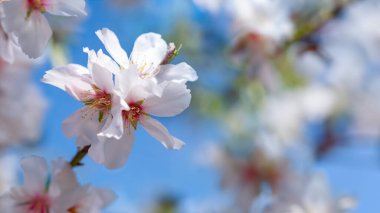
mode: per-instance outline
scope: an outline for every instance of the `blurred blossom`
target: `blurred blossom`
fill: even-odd
[[[207,154],[210,158],[211,163],[221,172],[221,187],[231,192],[235,198],[235,203],[234,207],[239,211],[246,212],[250,209],[253,202],[265,188],[265,184],[269,185],[271,190],[276,191],[282,176],[286,174],[287,166],[287,161],[281,146],[276,147],[275,143],[262,137],[257,139],[253,146],[252,151],[245,150],[245,153],[234,152],[228,149],[222,149],[216,146],[215,147],[211,146],[208,149]]]
[[[263,105],[263,110],[260,117],[263,127],[275,133],[284,144],[289,144],[289,145],[305,141],[304,134],[304,129],[308,123],[315,121],[322,121],[333,115],[339,106],[339,100],[335,91],[327,87],[323,87],[318,85],[311,85],[307,88],[303,88],[302,90],[290,92],[285,92],[281,94],[268,97],[267,101]]]
[[[210,1],[204,0],[194,0],[194,3],[201,8],[209,11],[213,13],[216,13],[220,11],[223,3],[224,3],[224,0],[208,0]]]
[[[47,106],[47,102],[37,87],[31,82],[30,75],[30,70],[34,63],[24,58],[26,57],[20,53],[19,59],[15,59],[14,65],[0,60],[0,102],[2,106],[0,110],[0,142],[1,146],[11,145],[29,142],[35,142],[39,139],[45,110]]]
[[[351,197],[341,197],[335,198],[331,192],[329,187],[323,175],[319,174],[311,174],[303,176],[292,175],[285,179],[277,194],[275,195],[271,204],[266,208],[265,213],[337,213],[341,213],[346,212],[356,206],[356,200]]]
[[[16,157],[11,155],[3,154],[0,158],[0,166],[1,170],[0,175],[0,194],[2,194],[8,191],[11,187],[15,185],[17,180]]]
[[[3,14],[1,18],[2,24],[5,32],[14,34],[17,39],[18,43],[25,54],[32,58],[36,58],[42,55],[52,34],[51,28],[45,16],[45,12],[52,15],[63,16],[77,16],[86,15],[85,8],[85,0],[55,0],[51,1],[41,0],[37,1],[23,0],[13,0],[11,1],[6,1],[0,5],[3,10]]]
[[[271,39],[276,42],[279,42],[292,35],[293,25],[290,19],[289,9],[286,5],[280,1],[254,0],[241,0],[231,1],[215,0],[211,1],[203,0],[194,0],[197,5],[213,12],[220,10],[221,8],[228,13],[233,23],[234,33],[241,35],[252,33],[260,35]]]
[[[358,1],[348,6],[346,11],[341,18],[332,21],[317,33],[320,38],[318,43],[320,52],[308,52],[295,57],[297,69],[304,74],[312,82],[322,82],[334,90],[337,95],[335,99],[338,99],[340,114],[347,113],[352,119],[350,130],[355,135],[374,137],[378,137],[378,129],[380,122],[376,110],[378,93],[376,89],[379,83],[379,76],[376,70],[380,68],[379,63],[380,59],[379,48],[380,35],[378,29],[371,24],[378,22],[380,5],[378,1],[367,0],[365,1]]]
[[[44,213],[50,212],[55,213],[75,212],[82,213],[98,213],[105,207],[115,199],[115,195],[111,191],[103,189],[97,189],[88,185],[84,186],[80,186],[76,179],[75,175],[69,164],[61,159],[52,162],[52,172],[49,173],[48,165],[44,158],[33,156],[22,159],[21,164],[24,174],[24,185],[19,187],[14,187],[8,192],[1,197],[0,202],[1,208],[7,212]]]

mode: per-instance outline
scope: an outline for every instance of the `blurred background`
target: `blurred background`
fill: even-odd
[[[82,48],[99,49],[104,47],[94,34],[96,30],[107,27],[117,34],[123,47],[130,53],[135,39],[142,33],[153,32],[161,34],[165,40],[182,46],[180,53],[173,63],[188,62],[197,72],[200,80],[190,84],[193,102],[187,111],[176,118],[160,119],[175,136],[186,142],[185,148],[179,151],[167,150],[144,131],[137,130],[136,142],[126,165],[121,169],[110,171],[88,158],[84,160],[85,166],[76,169],[81,182],[112,189],[119,197],[105,212],[110,213],[129,213],[142,212],[169,213],[173,212],[194,213],[252,212],[257,213],[378,213],[380,209],[380,145],[380,1],[375,0],[129,0],[86,1],[88,16],[81,19],[49,18],[54,33],[48,52],[36,62],[21,60],[12,65],[0,60],[0,142],[2,149],[0,180],[0,188],[2,192],[21,180],[18,159],[32,154],[54,159],[61,156],[69,160],[76,151],[74,141],[65,138],[61,129],[61,122],[82,105],[58,89],[40,82],[43,74],[54,66],[70,63],[87,64],[87,54],[82,53]]]

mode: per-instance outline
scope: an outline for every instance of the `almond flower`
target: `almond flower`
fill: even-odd
[[[70,117],[63,122],[63,128],[65,135],[69,137],[78,136],[77,141],[78,146],[86,146],[97,140],[97,134],[109,134],[115,130],[115,126],[120,126],[113,117],[121,113],[121,109],[129,109],[129,108],[114,89],[113,77],[112,72],[117,72],[118,66],[107,56],[103,54],[101,50],[96,53],[85,48],[84,51],[88,53],[88,68],[75,64],[71,64],[55,68],[46,72],[42,81],[57,87],[65,91],[77,100],[83,103],[85,106],[76,112]]]
[[[168,130],[150,115],[165,117],[174,116],[180,113],[188,107],[191,99],[190,91],[184,83],[198,79],[195,71],[184,62],[177,65],[168,64],[177,53],[176,49],[173,44],[168,45],[162,40],[160,35],[152,33],[144,34],[137,39],[131,58],[128,58],[126,53],[120,46],[118,39],[112,31],[104,29],[97,34],[115,60],[105,55],[100,49],[97,54],[92,50],[85,49],[89,56],[88,69],[78,65],[71,65],[55,68],[47,72],[43,79],[45,83],[51,84],[67,92],[80,101],[84,103],[85,107],[63,122],[63,129],[67,137],[77,136],[77,143],[78,147],[90,146],[89,155],[97,162],[103,164],[109,168],[119,168],[126,162],[134,140],[134,131],[140,123],[148,132],[162,143],[166,148],[177,149],[183,147],[183,142],[169,134]]]
[[[35,156],[22,159],[21,164],[24,174],[24,186],[14,187],[0,198],[0,207],[7,212],[18,213],[69,213],[73,212],[88,213],[97,213],[108,204],[114,200],[115,196],[111,191],[102,189],[95,189],[89,186],[80,186],[76,179],[75,175],[68,163],[60,159],[52,162],[52,173],[49,175],[48,165],[45,159]],[[96,207],[91,209],[89,206]]]
[[[104,27],[102,30],[98,30],[96,34],[102,42],[109,53],[124,71],[125,70],[134,65],[137,69],[140,79],[151,80],[157,83],[170,82],[185,83],[188,81],[194,81],[198,78],[194,69],[186,63],[184,62],[177,64],[170,64],[171,60],[178,54],[179,49],[177,49],[173,43],[167,44],[161,37],[161,35],[154,33],[145,33],[138,37],[135,42],[130,57],[127,54],[122,48],[116,35],[110,30]],[[121,73],[114,73],[117,75]]]
[[[180,149],[184,144],[182,141],[171,135],[167,129],[157,120],[151,117],[151,115],[163,117],[169,117],[177,115],[185,110],[189,106],[191,98],[190,90],[186,88],[185,84],[171,82],[165,85],[162,89],[161,97],[151,92],[152,86],[147,86],[139,76],[138,71],[136,66],[130,66],[129,70],[125,70],[122,74],[115,76],[121,90],[121,98],[128,104],[129,109],[125,108],[120,111],[120,113],[113,117],[116,123],[121,124],[120,129],[117,131],[118,135],[102,135],[101,139],[93,142],[89,153],[95,161],[104,165],[109,168],[117,168],[122,166],[126,161],[134,141],[134,132],[137,128],[139,124],[151,135],[164,145],[167,149]]]
[[[107,50],[115,60],[121,67],[120,71],[115,73],[115,85],[120,93],[123,100],[128,104],[129,108],[122,109],[119,113],[112,118],[118,121],[114,122],[122,125],[115,133],[119,134],[100,134],[104,137],[92,144],[92,149],[88,153],[93,157],[95,161],[105,165],[109,168],[117,168],[123,165],[128,158],[128,154],[132,147],[134,140],[134,132],[140,123],[143,128],[160,142],[167,148],[172,149],[179,149],[185,144],[171,135],[167,129],[158,121],[150,116],[170,117],[177,115],[184,111],[190,105],[191,95],[185,84],[188,81],[193,81],[197,79],[196,73],[190,66],[185,63],[181,63],[177,65],[168,64],[177,53],[176,47],[172,44],[168,44],[162,39],[160,35],[153,33],[144,34],[137,38],[132,52],[129,59],[127,53],[122,49],[116,36],[113,32],[107,29],[103,29],[96,33],[105,46]]]
[[[65,16],[75,16],[86,15],[85,8],[85,0],[12,0],[10,1],[1,2],[4,10],[4,15],[1,19],[5,32],[14,34],[18,40],[18,43],[25,54],[32,58],[36,58],[41,56],[52,34],[52,31],[44,14],[49,13],[50,15]]]

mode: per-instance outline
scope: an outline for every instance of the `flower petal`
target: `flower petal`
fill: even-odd
[[[109,93],[111,93],[113,90],[113,77],[111,72],[110,72],[104,67],[97,63],[94,63],[91,71],[92,77],[93,80],[98,88]]]
[[[70,164],[61,158],[58,159],[53,161],[52,164],[52,180],[51,184],[49,188],[49,194],[55,197],[56,196],[60,194],[74,190],[79,186],[76,176],[71,167]]]
[[[104,28],[101,30],[96,31],[96,34],[103,44],[108,52],[115,60],[120,66],[124,68],[128,68],[129,64],[129,61],[127,53],[123,50],[116,35],[115,35],[113,31],[112,31],[107,28]]]
[[[9,33],[16,31],[22,30],[23,27],[25,23],[25,18],[27,13],[27,9],[26,5],[23,0],[14,0],[5,2],[2,3],[3,9],[2,24],[6,32]]]
[[[84,107],[79,110],[78,110],[68,118],[67,119],[63,121],[62,126],[63,131],[66,137],[71,138],[74,136],[78,136],[78,141],[79,139],[83,139],[87,142],[80,145],[82,146],[90,144],[91,144],[91,140],[95,138],[96,140],[96,132],[97,134],[99,127],[100,129],[100,124],[98,121],[98,114],[87,107]]]
[[[186,88],[186,85],[178,83],[169,83],[164,89],[161,97],[154,96],[148,97],[150,98],[145,99],[143,106],[144,112],[157,116],[163,117],[167,117],[174,116],[184,111],[190,105],[191,97],[190,90]]]
[[[167,43],[161,38],[161,35],[154,33],[147,33],[143,34],[136,39],[131,55],[131,62],[137,65],[142,74],[146,75],[154,75],[157,70],[157,68],[165,58],[167,53],[168,47]]]
[[[171,64],[163,65],[160,67],[160,71],[158,75],[156,77],[157,81],[160,82],[168,81],[180,83],[185,83],[188,81],[195,81],[199,78],[198,77],[196,72],[191,66],[184,62],[181,63],[176,65]]]
[[[30,16],[26,19],[24,21],[22,28],[18,31],[13,32],[17,38],[18,36],[18,41],[21,48],[25,54],[32,58],[37,58],[42,55],[45,49],[52,34],[52,31],[45,17],[41,13],[37,12],[32,12]]]
[[[111,116],[108,116],[107,120],[106,120],[105,124],[100,133],[97,134],[98,136],[111,138],[112,136],[116,139],[120,139],[122,137],[124,128],[122,114],[122,110],[129,110],[129,107],[125,108],[121,102],[125,102],[118,96],[117,96],[113,98],[113,106],[111,110]],[[123,104],[127,105],[126,103]]]
[[[125,130],[122,138],[118,140],[114,138],[104,138],[91,146],[89,151],[89,155],[97,162],[104,165],[110,169],[114,169],[119,168],[123,166],[127,160],[130,152],[132,148],[134,141],[134,132],[133,128],[128,128],[130,129]]]
[[[20,163],[23,170],[24,176],[24,184],[25,188],[26,188],[32,192],[40,192],[44,190],[48,179],[48,166],[46,160],[40,157],[36,156],[30,156],[32,157],[23,158]]]
[[[48,4],[45,7],[46,11],[50,13],[51,14],[61,16],[83,16],[87,15],[87,14],[85,10],[85,0],[50,0]]]
[[[108,70],[110,72],[114,74],[119,74],[120,72],[120,68],[118,64],[112,59],[107,55],[106,56],[100,48],[97,53],[93,50],[89,50],[86,46],[86,48],[83,48],[83,52],[87,53],[88,55],[88,69],[91,70],[92,70],[93,64],[96,63]]]
[[[177,150],[182,148],[185,144],[180,140],[174,137],[168,132],[167,128],[163,126],[160,122],[150,117],[143,117],[143,118],[139,120],[142,125],[147,132],[155,138],[167,148],[170,149],[175,149]]]
[[[88,93],[92,88],[89,77],[89,72],[86,68],[79,65],[73,64],[68,65],[54,68],[54,69],[47,71],[43,77],[42,82],[55,86],[67,92],[75,98],[75,99],[80,100],[84,93]]]

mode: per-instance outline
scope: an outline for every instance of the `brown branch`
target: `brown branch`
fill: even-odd
[[[91,145],[88,145],[78,150],[76,154],[72,159],[70,162],[70,164],[72,168],[83,165],[81,162],[84,157],[86,156]]]

